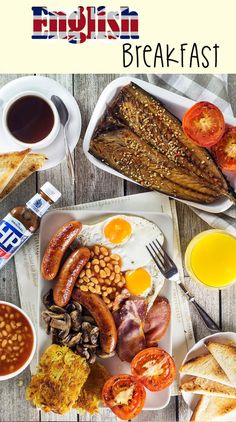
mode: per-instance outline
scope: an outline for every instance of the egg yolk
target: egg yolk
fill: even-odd
[[[135,295],[139,295],[143,293],[149,288],[151,287],[151,276],[144,268],[141,268],[137,269],[126,272],[125,276],[126,282],[126,286],[130,293]]]
[[[111,243],[116,244],[120,244],[125,242],[130,236],[132,232],[132,228],[129,222],[124,219],[118,218],[114,218],[116,219],[112,219],[108,224],[107,223],[104,229],[104,234],[108,241],[109,240]]]

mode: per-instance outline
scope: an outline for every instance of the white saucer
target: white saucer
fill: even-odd
[[[14,80],[8,83],[0,89],[0,106],[1,106],[11,98],[19,93],[23,91],[39,91],[50,98],[54,94],[60,97],[64,101],[69,113],[69,122],[67,128],[67,132],[70,151],[73,151],[79,140],[81,129],[81,116],[78,104],[70,92],[60,84],[53,79],[41,76],[25,76]],[[37,150],[32,151],[45,154],[48,158],[40,171],[51,168],[62,162],[65,157],[64,141],[62,127],[59,132],[59,133],[53,142],[47,147]],[[21,150],[24,148],[7,139],[2,126],[2,109],[0,108],[0,153]]]
[[[236,333],[232,332],[222,332],[220,333],[212,334],[202,339],[195,344],[188,352],[185,358],[182,363],[182,365],[188,361],[203,354],[207,354],[207,349],[204,343],[209,340],[213,340],[220,343],[227,343],[232,342],[236,343]],[[186,392],[182,392],[183,399],[190,408],[193,411],[200,397],[200,395],[190,393]],[[180,384],[181,384],[191,378],[191,376],[185,375],[180,373]],[[236,414],[235,417],[236,419]]]

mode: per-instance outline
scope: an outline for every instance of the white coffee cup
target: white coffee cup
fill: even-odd
[[[31,148],[31,150],[44,148],[52,143],[58,134],[60,127],[60,121],[59,117],[58,112],[53,102],[45,95],[37,91],[24,91],[11,98],[8,102],[3,105],[2,122],[3,128],[7,137],[12,141],[17,144],[26,148]],[[48,104],[52,111],[54,119],[53,127],[46,137],[36,142],[25,142],[16,138],[9,129],[7,122],[8,113],[10,109],[16,101],[27,96],[31,96],[38,97],[45,101]]]

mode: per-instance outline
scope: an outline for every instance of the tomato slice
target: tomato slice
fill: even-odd
[[[115,415],[124,420],[132,419],[138,415],[141,411],[144,405],[146,394],[145,390],[143,386],[134,376],[126,374],[122,374],[120,375],[114,376],[108,379],[103,388],[102,396],[104,404],[110,408]]]
[[[213,147],[212,150],[213,153],[217,162],[222,169],[226,171],[236,171],[236,127],[228,126],[223,137],[218,144]]]
[[[225,127],[224,117],[221,111],[213,104],[208,102],[202,101],[197,103],[185,112],[182,123],[183,129],[185,134],[194,142],[198,145],[204,147],[209,147],[215,144],[220,140],[224,133]]]
[[[159,391],[164,389],[172,384],[175,378],[176,374],[176,367],[173,358],[164,350],[160,348],[156,347],[152,347],[143,350],[136,355],[133,359],[131,363],[131,370],[133,375],[139,378],[139,379],[144,386],[151,391]]]

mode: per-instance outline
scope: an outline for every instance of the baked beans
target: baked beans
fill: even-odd
[[[114,254],[107,248],[101,245],[95,245],[91,250],[91,255],[89,261],[81,272],[79,278],[76,283],[76,286],[85,292],[91,292],[100,295],[109,308],[112,309],[115,298],[120,294],[125,285],[126,281],[121,269],[121,259],[118,254]]]
[[[28,321],[22,313],[16,309],[8,305],[0,304],[0,376],[6,375],[16,371],[23,366],[28,359],[33,349],[33,341],[34,341],[32,329]]]

